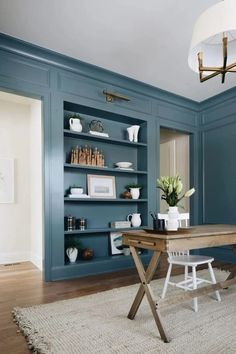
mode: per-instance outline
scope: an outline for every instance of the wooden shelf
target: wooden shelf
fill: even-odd
[[[75,198],[65,197],[64,200],[66,202],[101,202],[118,203],[143,203],[148,201],[148,199],[129,199],[119,198],[115,199],[99,198]]]
[[[64,164],[64,169],[77,169],[81,171],[81,170],[85,172],[88,170],[95,171],[112,173],[135,174],[141,174],[146,175],[147,173],[147,171],[129,170],[124,170],[115,168],[101,167],[85,165],[79,165],[67,163]]]
[[[147,144],[145,143],[140,142],[134,143],[136,142],[131,142],[127,140],[118,139],[114,138],[97,136],[87,133],[82,133],[74,132],[70,130],[66,129],[64,129],[64,135],[65,137],[69,137],[77,139],[87,139],[96,141],[100,141],[108,143],[114,143],[120,145],[124,145],[132,147],[136,147],[139,146],[143,147],[147,147]]]
[[[81,230],[65,231],[64,234],[67,235],[83,234],[98,233],[117,232],[127,231],[138,230],[142,230],[143,228],[147,228],[146,226],[142,226],[140,227],[120,228],[94,228],[83,230]]]
[[[77,260],[75,263],[71,263],[67,262],[65,264],[67,267],[72,266],[70,267],[74,267],[77,265],[81,266],[82,265],[86,265],[91,262],[94,264],[102,262],[110,262],[110,261],[114,262],[122,260],[131,261],[133,262],[133,259],[131,255],[127,256],[125,256],[122,254],[117,254],[119,255],[114,255],[103,257],[94,257],[93,259],[89,260]],[[140,256],[143,260],[151,258],[150,257],[148,254],[144,253],[145,254],[141,254]]]

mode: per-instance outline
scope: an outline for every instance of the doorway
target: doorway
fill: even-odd
[[[180,175],[183,185],[183,192],[187,191],[190,187],[190,142],[189,135],[185,133],[170,129],[164,128],[160,128],[160,176],[171,176]],[[181,204],[183,212],[189,212],[189,198],[182,198]],[[167,205],[165,201],[161,199],[161,193],[160,196],[160,213],[167,213]]]
[[[42,104],[41,100],[34,99],[0,91],[0,174],[1,178],[0,183],[0,264],[1,266],[26,262],[30,262],[39,269],[43,271],[43,245],[44,241],[43,208],[43,151]],[[5,168],[8,164],[12,166],[10,172]],[[6,198],[8,194],[12,196],[11,199]],[[11,175],[10,183],[7,176]]]

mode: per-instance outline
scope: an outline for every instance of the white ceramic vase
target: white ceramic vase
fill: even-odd
[[[132,199],[139,199],[140,193],[140,188],[130,188],[130,194],[131,192]]]
[[[132,126],[127,128],[127,130],[130,143],[131,142],[133,142],[134,138],[134,130]]]
[[[132,213],[134,214],[130,214],[127,216],[127,220],[130,221],[131,221],[132,228],[133,227],[139,227],[141,224],[141,219],[140,215],[142,214],[139,213]]]
[[[170,205],[168,213],[168,217],[167,230],[170,231],[177,231],[178,229],[178,219],[179,217],[178,208],[177,206],[171,207]]]
[[[135,125],[128,127],[127,130],[129,138],[129,141],[131,142],[135,141],[133,142],[138,142],[138,134],[140,127],[139,125]]]
[[[78,132],[82,132],[82,126],[80,120],[81,119],[75,118],[70,118],[69,120],[70,130]]]
[[[66,253],[70,261],[70,263],[75,263],[78,255],[78,250],[77,248],[69,247],[71,248],[67,248]]]
[[[130,248],[129,247],[125,247],[124,246],[123,251],[124,256],[129,256],[130,254]]]
[[[138,142],[138,134],[140,127],[139,125],[135,125],[133,126],[134,138],[134,142]]]

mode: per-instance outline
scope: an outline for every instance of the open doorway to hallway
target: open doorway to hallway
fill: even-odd
[[[1,268],[8,265],[26,262],[32,262],[38,269],[43,270],[43,181],[42,174],[42,108],[41,100],[33,99],[0,91],[0,198],[0,262]]]
[[[189,135],[175,130],[164,128],[160,128],[160,176],[174,176],[178,174],[181,178],[184,187],[184,191],[187,191],[190,187],[190,148]],[[180,205],[184,207],[182,212],[189,212],[189,198],[183,198]],[[160,199],[160,213],[166,213],[167,209],[167,205],[165,201]]]

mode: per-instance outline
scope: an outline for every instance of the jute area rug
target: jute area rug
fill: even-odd
[[[221,291],[222,303],[213,299],[213,295],[199,297],[199,312],[195,314],[191,308],[191,302],[177,304],[161,310],[162,317],[172,341],[168,343],[162,342],[146,299],[144,299],[134,321],[127,319],[127,314],[139,285],[134,285],[120,288],[83,297],[27,308],[18,308],[14,309],[15,318],[20,328],[26,337],[29,344],[34,353],[49,354],[82,354],[93,353],[110,354],[143,353],[200,354],[236,354],[236,286]],[[163,280],[153,280],[152,287],[156,295],[161,295]],[[227,276],[227,272],[215,271],[217,280],[224,280]],[[167,296],[183,291],[170,286],[167,292]],[[204,270],[197,274],[209,279],[208,272]]]

